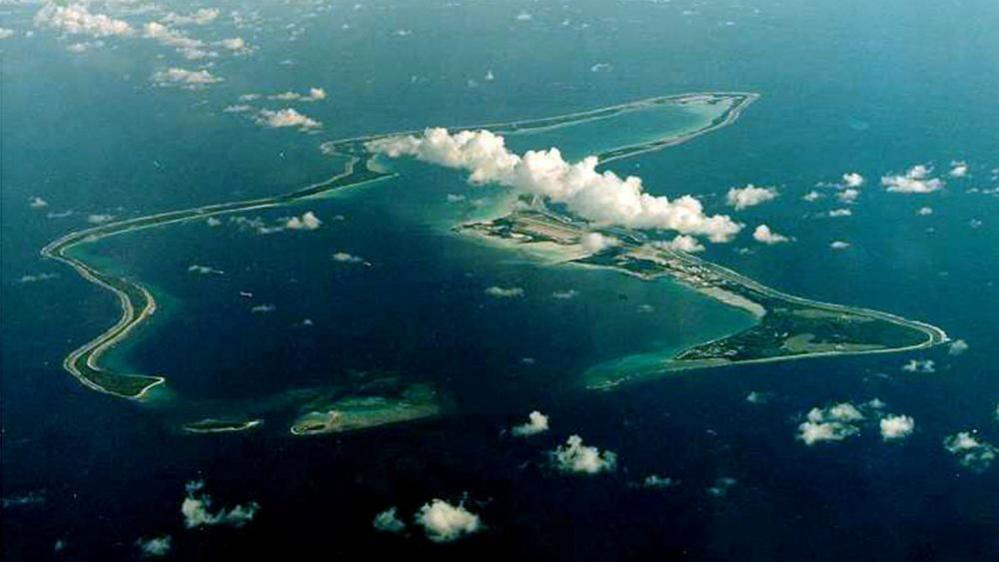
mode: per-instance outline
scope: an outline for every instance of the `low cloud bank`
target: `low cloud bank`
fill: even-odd
[[[426,162],[471,172],[469,181],[476,184],[497,183],[523,194],[536,195],[552,202],[566,205],[568,209],[580,217],[598,224],[640,229],[671,230],[683,234],[703,236],[715,242],[727,242],[743,227],[726,215],[706,215],[699,199],[686,195],[672,200],[665,196],[656,196],[646,193],[640,177],[632,176],[622,178],[612,171],[597,172],[598,159],[593,155],[574,163],[566,162],[557,148],[540,151],[527,151],[523,156],[515,154],[506,148],[504,138],[487,130],[463,131],[452,134],[442,128],[429,128],[420,135],[397,136],[374,140],[367,144],[368,150],[394,158],[408,156]]]

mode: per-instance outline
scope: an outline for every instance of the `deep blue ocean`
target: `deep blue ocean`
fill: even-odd
[[[991,0],[690,1],[396,2],[222,2],[215,23],[183,29],[206,40],[240,35],[256,49],[242,56],[221,56],[206,67],[225,80],[198,90],[154,86],[149,76],[167,66],[202,67],[153,41],[117,36],[77,54],[66,47],[88,39],[33,25],[40,4],[0,4],[0,26],[15,32],[2,41],[2,214],[0,227],[3,560],[138,560],[140,538],[171,535],[170,560],[360,559],[684,560],[745,562],[862,560],[972,562],[999,560],[999,464],[972,471],[942,446],[945,437],[966,430],[999,447],[999,371],[991,354],[999,342],[999,196],[999,4]],[[709,244],[703,256],[793,295],[886,311],[938,325],[969,348],[953,355],[947,345],[918,352],[818,359],[700,371],[605,391],[586,391],[578,381],[589,366],[632,355],[682,348],[748,326],[748,316],[667,281],[649,283],[610,271],[572,268],[453,233],[450,226],[479,212],[474,200],[498,196],[496,188],[470,186],[458,172],[407,161],[390,163],[402,176],[291,207],[241,214],[269,225],[310,210],[324,221],[319,230],[257,234],[224,218],[217,228],[199,221],[123,235],[87,247],[92,259],[153,289],[161,306],[153,321],[106,359],[109,365],[167,376],[167,390],[140,404],[94,393],[60,368],[64,356],[114,323],[119,307],[112,295],[82,280],[72,269],[38,255],[43,245],[103,214],[121,218],[290,191],[339,173],[339,163],[318,149],[323,141],[427,126],[500,122],[565,114],[657,96],[702,91],[749,91],[761,94],[736,123],[676,147],[612,163],[611,171],[640,175],[653,194],[700,196],[709,212],[731,213],[724,192],[750,183],[777,187],[777,200],[733,214],[748,227],[732,244]],[[288,434],[296,393],[343,384],[360,371],[436,385],[448,406],[437,418],[343,434],[302,438]],[[915,433],[899,443],[884,443],[875,425],[843,441],[808,446],[796,439],[798,423],[811,407],[876,399],[916,420]],[[433,498],[459,502],[481,516],[485,530],[449,544],[373,530],[374,515],[392,505],[408,517]],[[317,133],[261,128],[245,114],[223,111],[245,94],[303,90],[324,87],[327,100],[292,105],[324,125]],[[185,529],[180,511],[186,482],[201,479],[220,507],[256,500],[261,511],[247,526]],[[592,476],[557,474],[546,463],[546,453],[572,434],[619,455],[616,472]],[[606,149],[629,135],[609,121],[574,135],[571,128],[508,140],[518,150],[562,144],[571,158]],[[263,427],[241,434],[185,435],[178,424],[217,413],[265,417]],[[930,194],[887,193],[879,178],[928,164],[947,186]],[[171,3],[146,12],[90,2],[92,12],[115,11],[137,28],[169,10],[185,13],[207,5]],[[550,416],[551,430],[528,440],[506,432],[536,409]],[[868,178],[854,204],[840,204],[830,184],[851,171]],[[794,241],[767,247],[750,239],[753,226],[764,222]],[[635,486],[652,473],[680,482],[664,491]],[[494,299],[483,293],[490,286],[523,288],[522,298]],[[913,359],[934,361],[932,374],[902,370]],[[697,118],[677,111],[662,126],[686,127]],[[735,480],[722,498],[707,492],[723,477]],[[257,14],[256,23],[236,27],[231,12]],[[947,177],[954,160],[969,164],[966,177]],[[358,256],[371,266],[331,259],[339,251]],[[223,275],[192,275],[190,265],[211,266]],[[580,296],[562,301],[550,295],[572,289]],[[753,391],[770,397],[764,404],[746,401]],[[815,202],[801,200],[812,189],[826,196]],[[830,218],[836,208],[850,208],[853,216]]]

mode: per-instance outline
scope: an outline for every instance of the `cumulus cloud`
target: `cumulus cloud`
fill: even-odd
[[[89,35],[95,37],[124,36],[132,35],[134,31],[126,21],[112,18],[107,15],[91,13],[85,3],[72,3],[64,5],[49,2],[44,5],[34,17],[35,26],[52,28],[67,33]]]
[[[498,286],[491,286],[484,290],[486,295],[496,298],[516,298],[524,296],[524,290],[519,287],[514,287],[506,288]]]
[[[535,435],[549,430],[549,417],[536,410],[530,413],[528,417],[528,421],[523,424],[515,426],[511,429],[511,433],[515,436],[524,437]]]
[[[969,167],[967,163],[963,161],[951,161],[951,168],[948,174],[950,177],[957,178],[962,178],[968,175]]]
[[[462,537],[482,530],[483,525],[479,516],[469,511],[461,504],[455,506],[441,499],[433,499],[431,502],[422,506],[415,516],[416,523],[424,528],[427,537],[433,542],[450,542]]]
[[[172,544],[172,540],[170,536],[164,536],[147,539],[140,539],[135,542],[143,557],[163,557],[170,551]]]
[[[114,216],[109,214],[90,214],[87,218],[87,223],[98,225],[110,222],[114,220]]]
[[[327,95],[326,91],[324,89],[316,87],[312,87],[304,94],[296,92],[288,91],[279,94],[269,95],[267,99],[285,101],[294,101],[311,102],[320,101],[326,99]]]
[[[486,130],[458,132],[452,135],[444,128],[430,128],[419,136],[408,135],[378,139],[367,143],[368,150],[394,158],[410,155],[422,161],[471,172],[469,181],[476,184],[497,183],[521,193],[540,196],[552,202],[566,205],[568,209],[580,217],[595,223],[641,229],[672,230],[685,234],[705,236],[716,242],[728,241],[741,229],[741,225],[724,215],[707,216],[700,201],[688,195],[671,200],[664,196],[653,196],[645,192],[640,178],[633,176],[622,178],[611,171],[597,172],[598,159],[593,155],[575,163],[566,162],[557,148],[541,151],[528,151],[522,157],[506,149],[503,137]]]
[[[949,344],[948,354],[952,356],[956,356],[962,354],[969,349],[970,346],[962,339],[958,339]]]
[[[19,278],[17,282],[22,284],[42,282],[47,281],[58,278],[59,276],[58,274],[46,273],[42,273],[38,274],[27,274],[23,275]]]
[[[321,226],[322,222],[312,211],[308,211],[299,217],[291,217],[286,221],[285,226],[287,229],[296,230],[316,230]]]
[[[655,489],[667,489],[678,485],[678,482],[672,478],[668,477],[664,477],[654,474],[648,476],[642,481],[642,485],[644,488]]]
[[[589,232],[580,237],[580,243],[584,251],[592,253],[596,253],[615,246],[619,244],[619,240],[613,237],[602,234],[598,232]]]
[[[165,70],[159,71],[152,75],[152,81],[156,84],[162,86],[168,86],[172,85],[192,89],[202,88],[208,85],[214,84],[222,81],[222,78],[215,76],[205,69],[199,70],[190,70],[176,67],[172,67]]]
[[[846,204],[855,203],[860,194],[860,190],[853,188],[847,188],[840,191],[836,194],[837,198],[843,203],[848,203]]]
[[[812,190],[805,194],[802,199],[808,202],[813,202],[818,200],[824,197],[824,195],[818,191]]]
[[[849,242],[842,241],[836,240],[838,241],[834,241],[830,244],[830,248],[836,250],[841,250],[849,248],[851,246]]]
[[[842,179],[842,185],[848,188],[857,188],[861,186],[866,182],[865,178],[861,174],[854,172],[851,172],[843,174]]]
[[[976,472],[981,472],[987,469],[996,458],[997,448],[991,444],[978,439],[974,432],[959,432],[944,439],[943,444],[946,450],[957,457],[960,463],[967,468]]]
[[[736,485],[738,483],[736,479],[729,477],[722,477],[716,479],[713,485],[706,489],[709,496],[716,498],[725,498]]]
[[[0,40],[5,39],[12,37],[16,33],[12,29],[0,27]]]
[[[172,12],[167,13],[161,20],[165,22],[178,25],[206,25],[213,22],[220,14],[219,10],[215,8],[201,8],[192,13],[183,15]]]
[[[840,209],[836,209],[829,211],[828,216],[832,218],[847,217],[852,216],[852,210],[847,208],[842,208]]]
[[[920,208],[916,213],[920,216],[927,216],[931,215],[935,212],[934,211],[932,207],[925,206]]]
[[[617,463],[617,454],[611,451],[601,451],[596,447],[584,445],[582,438],[578,435],[571,435],[564,446],[560,446],[548,453],[554,467],[563,472],[572,473],[595,474],[615,470]]]
[[[808,413],[805,421],[798,426],[799,434],[797,438],[809,446],[820,442],[833,441],[841,441],[859,433],[860,429],[857,423],[865,419],[864,415],[857,407],[850,403],[844,402],[825,408],[814,407]]]
[[[306,131],[319,128],[323,125],[321,123],[300,113],[291,107],[278,110],[272,110],[262,109],[257,115],[255,119],[256,123],[262,126],[273,128],[277,128],[296,127],[300,130]]]
[[[32,197],[29,201],[29,207],[33,209],[38,209],[43,208],[49,206],[46,200],[40,197],[36,197]]]
[[[207,49],[203,41],[189,37],[181,31],[175,30],[158,22],[147,22],[143,28],[145,38],[154,40],[163,45],[174,48],[186,58],[192,60],[207,58],[216,55]]]
[[[220,40],[214,43],[214,45],[221,47],[235,54],[246,54],[256,50],[251,46],[241,37],[233,37]]]
[[[933,169],[925,165],[914,165],[903,174],[897,175],[889,175],[881,178],[881,182],[888,192],[903,193],[929,193],[937,191],[943,188],[944,183],[941,179],[929,177]]]
[[[728,205],[734,207],[737,211],[775,199],[778,195],[778,191],[774,188],[770,187],[757,187],[752,184],[748,184],[745,188],[731,188],[726,195],[726,201]]]
[[[332,259],[336,262],[341,263],[367,263],[364,259],[358,256],[342,251],[338,251],[332,255]]]
[[[406,524],[398,516],[398,512],[397,507],[393,506],[377,514],[373,521],[373,527],[379,531],[393,533],[399,533],[405,530]]]
[[[671,240],[667,241],[655,241],[652,245],[676,251],[680,251],[690,253],[695,253],[704,251],[705,247],[694,237],[687,235],[678,235]]]
[[[746,397],[746,401],[752,404],[765,404],[773,398],[774,394],[770,392],[750,391]]]
[[[926,374],[935,373],[936,369],[934,360],[921,360],[913,359],[902,366],[902,371],[913,373],[922,373]]]
[[[769,226],[765,224],[761,224],[753,231],[753,238],[758,242],[770,245],[787,242],[790,241],[788,237],[777,233],[771,230]]]
[[[904,415],[889,415],[879,420],[879,427],[883,440],[888,441],[903,439],[911,435],[914,430],[915,423],[912,417]]]
[[[227,525],[235,527],[241,527],[252,521],[259,509],[259,504],[253,502],[243,505],[237,505],[228,510],[223,508],[212,513],[211,509],[213,500],[204,490],[204,481],[190,481],[186,486],[186,495],[181,507],[181,512],[184,517],[185,525],[188,529],[208,526],[221,525]]]
[[[216,269],[209,266],[193,264],[188,267],[188,272],[203,275],[223,275],[224,273],[222,270]]]

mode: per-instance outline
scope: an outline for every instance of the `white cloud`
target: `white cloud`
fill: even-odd
[[[267,99],[285,101],[296,101],[311,102],[320,101],[326,99],[327,95],[324,89],[316,87],[311,87],[306,94],[297,93],[299,92],[287,91],[279,94],[269,95]]]
[[[36,197],[32,197],[29,201],[29,207],[33,209],[38,209],[43,208],[49,206],[46,200],[40,197]]]
[[[106,223],[110,222],[114,220],[114,216],[109,214],[90,214],[87,218],[88,223],[97,225]]]
[[[292,230],[316,230],[321,226],[322,222],[312,211],[307,211],[300,217],[292,217],[287,220],[285,224],[285,227]]]
[[[562,472],[593,474],[615,470],[617,462],[617,454],[610,451],[600,451],[597,447],[585,446],[581,437],[577,435],[571,435],[564,446],[560,446],[549,452],[550,459],[555,467]]]
[[[163,45],[174,48],[186,58],[190,60],[194,60],[213,57],[216,54],[208,50],[203,41],[189,37],[181,31],[175,30],[158,22],[147,22],[144,27],[144,37],[150,39],[154,40]]]
[[[756,187],[752,183],[743,188],[731,188],[726,195],[726,201],[728,205],[734,207],[737,211],[769,201],[778,197],[778,193],[776,189],[771,187]]]
[[[902,370],[911,373],[922,373],[927,374],[936,372],[935,363],[933,360],[923,360],[912,359],[909,362],[902,366]]]
[[[0,40],[5,39],[12,37],[15,33],[12,29],[0,27]]]
[[[888,415],[879,421],[880,430],[883,440],[887,441],[903,439],[911,435],[914,430],[915,423],[912,417],[904,415]]]
[[[860,429],[856,424],[866,418],[857,407],[850,403],[844,402],[825,408],[812,408],[808,413],[805,421],[798,425],[799,434],[797,438],[809,446],[819,442],[832,441],[840,441],[859,433]]]
[[[522,193],[538,195],[556,203],[562,203],[581,218],[600,224],[642,229],[673,230],[684,234],[703,235],[716,242],[728,241],[741,229],[741,225],[724,215],[705,216],[700,200],[690,196],[683,196],[671,201],[666,196],[653,196],[645,192],[640,178],[632,176],[623,179],[611,171],[597,172],[598,159],[593,155],[575,163],[566,162],[556,147],[545,151],[528,151],[522,156],[514,154],[506,148],[502,137],[485,130],[459,132],[452,135],[444,128],[427,129],[421,136],[402,136],[373,140],[366,145],[369,150],[391,157],[413,156],[420,160],[448,167],[470,171],[470,183],[498,183]]]
[[[56,279],[60,276],[58,274],[48,273],[41,273],[39,274],[26,274],[21,276],[16,282],[23,284],[41,282]]]
[[[573,289],[566,290],[561,290],[552,292],[552,297],[558,300],[569,300],[579,296],[579,292]]]
[[[646,477],[642,482],[642,487],[653,489],[666,489],[678,485],[677,481],[669,477],[662,477],[654,474]]]
[[[214,43],[216,45],[236,54],[246,54],[256,50],[251,46],[241,37],[233,37],[229,38],[223,39]]]
[[[950,177],[957,178],[962,178],[966,176],[969,170],[969,167],[966,162],[962,161],[951,161],[951,168],[948,174]]]
[[[938,178],[929,177],[933,169],[925,165],[916,165],[907,170],[906,174],[885,176],[881,178],[882,185],[890,192],[901,193],[930,193],[942,189],[945,183]]]
[[[995,446],[980,440],[971,432],[959,432],[944,439],[943,444],[946,450],[959,458],[959,462],[965,467],[977,472],[981,472],[987,469],[996,458],[997,450]]]
[[[836,197],[843,203],[854,203],[860,195],[860,190],[853,188],[847,188],[837,192]]]
[[[836,209],[829,211],[828,216],[833,218],[846,217],[852,216],[852,210],[847,208],[842,208],[840,209]]]
[[[549,417],[536,410],[530,413],[527,422],[523,424],[515,426],[511,429],[511,433],[515,436],[524,437],[535,435],[549,430]]]
[[[790,238],[772,231],[769,226],[765,224],[762,224],[757,226],[753,233],[754,240],[769,245],[788,242]]]
[[[524,290],[519,287],[514,287],[506,288],[498,286],[491,286],[484,290],[486,295],[496,298],[515,298],[524,296]]]
[[[201,88],[208,85],[217,83],[222,81],[222,79],[212,74],[207,70],[189,70],[181,68],[173,67],[166,70],[156,72],[152,76],[153,82],[161,86],[176,85],[191,89]]]
[[[92,14],[85,3],[73,3],[66,5],[58,5],[49,1],[36,14],[34,18],[35,25],[39,27],[45,26],[71,34],[83,34],[95,37],[124,36],[132,35],[134,31],[128,23],[122,20],[115,19],[103,14]]]
[[[726,497],[731,490],[738,483],[736,479],[729,477],[723,477],[715,480],[714,484],[706,490],[711,497],[720,498]]]
[[[195,273],[202,275],[221,275],[225,273],[221,270],[216,269],[209,266],[193,264],[188,267],[188,272]]]
[[[252,106],[245,104],[235,104],[226,106],[222,111],[226,113],[243,113],[248,112],[253,110]]]
[[[364,263],[364,259],[358,256],[353,255],[346,252],[340,251],[333,254],[332,259],[337,262],[342,263]]]
[[[824,195],[818,191],[812,190],[805,194],[802,199],[808,202],[813,202],[818,200],[824,197]]]
[[[534,18],[533,17],[530,13],[522,11],[523,12],[518,13],[516,17],[516,20],[521,21],[530,21]]]
[[[952,356],[956,356],[962,354],[969,349],[970,346],[962,339],[957,339],[951,343],[948,350],[948,354]]]
[[[857,188],[861,186],[866,182],[865,178],[861,174],[854,172],[851,172],[843,174],[842,179],[843,185],[848,188]]]
[[[667,241],[658,241],[651,243],[655,246],[662,247],[672,250],[690,253],[695,253],[704,251],[705,247],[694,237],[687,235],[678,235],[671,240]]]
[[[373,527],[377,530],[384,532],[394,533],[398,533],[405,530],[406,524],[397,515],[398,509],[394,506],[384,511],[377,514],[373,521]]]
[[[746,401],[752,404],[764,404],[770,401],[773,397],[773,392],[767,392],[751,391],[746,397]]]
[[[147,539],[140,539],[135,542],[144,557],[163,557],[170,551],[172,544],[172,540],[170,536],[164,536]]]
[[[422,506],[415,516],[416,523],[423,527],[428,538],[435,542],[449,542],[479,531],[484,527],[479,516],[469,511],[461,504],[454,506],[440,499],[434,499],[429,503]]]
[[[201,8],[192,13],[185,15],[178,14],[174,12],[170,12],[163,17],[162,21],[178,25],[187,25],[191,24],[198,25],[206,25],[214,21],[220,14],[220,10],[213,8]]]
[[[204,481],[190,481],[186,487],[186,496],[180,508],[187,528],[193,528],[218,525],[222,524],[237,527],[242,527],[253,519],[259,509],[259,505],[255,502],[251,502],[245,505],[237,505],[229,510],[221,509],[213,513],[211,510],[212,498],[204,492]]]
[[[920,208],[916,213],[920,216],[928,216],[933,214],[934,212],[933,208],[926,206]]]
[[[591,253],[596,253],[619,244],[619,240],[611,236],[607,236],[597,232],[589,232],[580,237],[580,243],[584,251]]]
[[[256,123],[266,127],[275,128],[296,127],[304,131],[319,128],[323,125],[319,122],[304,115],[292,108],[285,108],[277,111],[264,109],[259,112],[255,119]]]
[[[851,246],[850,243],[843,241],[834,241],[830,244],[830,248],[837,250],[841,250],[849,248]]]

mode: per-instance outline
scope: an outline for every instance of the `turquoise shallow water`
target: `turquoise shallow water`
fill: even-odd
[[[999,443],[995,410],[999,389],[991,352],[997,345],[995,195],[999,140],[995,134],[999,13],[993,2],[685,2],[482,3],[338,3],[310,18],[311,4],[260,3],[261,27],[237,31],[228,19],[190,33],[212,39],[239,33],[260,48],[250,57],[221,57],[211,69],[226,81],[196,93],[150,86],[148,76],[159,67],[191,64],[150,42],[108,39],[108,47],[77,56],[50,30],[23,37],[37,6],[3,6],[3,25],[21,33],[3,41],[2,333],[3,497],[37,493],[44,501],[2,510],[4,560],[42,560],[65,540],[64,558],[85,560],[135,559],[137,537],[171,534],[177,560],[223,560],[262,554],[439,558],[597,559],[982,561],[996,558],[997,465],[980,474],[963,469],[940,445],[946,435],[977,428],[981,439]],[[699,373],[605,393],[576,393],[568,381],[592,363],[682,342],[741,317],[671,288],[598,271],[569,271],[450,236],[434,220],[473,211],[446,205],[447,193],[479,195],[453,172],[403,162],[409,177],[308,206],[327,222],[319,231],[263,236],[194,224],[107,241],[99,250],[160,289],[175,306],[128,350],[128,363],[170,374],[176,397],[244,404],[337,379],[345,369],[389,369],[451,388],[455,413],[435,421],[327,439],[290,440],[275,419],[255,435],[177,435],[166,405],[139,407],[84,390],[58,367],[65,353],[104,328],[117,312],[112,298],[37,254],[42,245],[100,213],[125,216],[282,191],[329,176],[329,160],[316,148],[322,140],[433,125],[503,121],[580,111],[653,96],[702,90],[750,90],[762,95],[737,124],[678,147],[613,164],[614,171],[639,174],[655,194],[699,193],[710,210],[722,211],[725,190],[749,182],[779,186],[781,198],[737,215],[751,228],[764,221],[796,242],[767,248],[743,236],[731,245],[709,246],[706,256],[777,288],[811,298],[873,307],[938,324],[971,347],[959,357],[942,348],[912,355],[825,359]],[[916,419],[916,433],[901,444],[884,444],[873,426],[844,442],[809,448],[795,440],[795,427],[809,407],[875,398]],[[464,493],[489,530],[450,545],[374,533],[370,518],[390,504],[407,516],[433,496],[459,501]],[[260,129],[246,117],[221,112],[241,94],[313,87],[327,88],[330,101],[297,107],[325,124],[320,135]],[[185,481],[204,477],[220,505],[257,500],[263,509],[247,528],[186,531],[178,514]],[[597,478],[561,477],[544,468],[544,453],[572,433],[619,454],[619,471]],[[877,179],[917,163],[932,163],[940,176],[958,159],[969,161],[971,174],[926,197],[884,193]],[[818,218],[841,205],[830,196],[809,205],[800,196],[850,170],[869,178],[850,218]],[[535,407],[552,416],[552,431],[528,442],[500,435]],[[681,485],[660,494],[629,486],[650,473],[674,477]],[[493,284],[524,287],[525,297],[515,302],[485,300],[483,289]],[[328,259],[336,250],[364,256],[373,267],[349,268]],[[900,368],[909,359],[934,359],[936,374],[909,374]],[[271,314],[251,314],[239,289],[276,306]],[[725,499],[705,492],[721,476],[738,480]],[[193,278],[185,269],[194,262],[217,267],[227,274]],[[751,405],[744,399],[751,390],[774,393],[768,405]],[[560,304],[547,296],[572,285],[580,298]],[[287,23],[303,20],[307,33],[290,42]],[[590,143],[582,134],[565,143],[582,155]],[[22,275],[58,274],[46,282],[20,283]],[[316,321],[310,336],[292,326],[306,317]],[[27,207],[32,195],[49,201],[45,211]],[[831,252],[832,240],[850,241],[850,250]],[[640,303],[670,314],[639,314]]]

